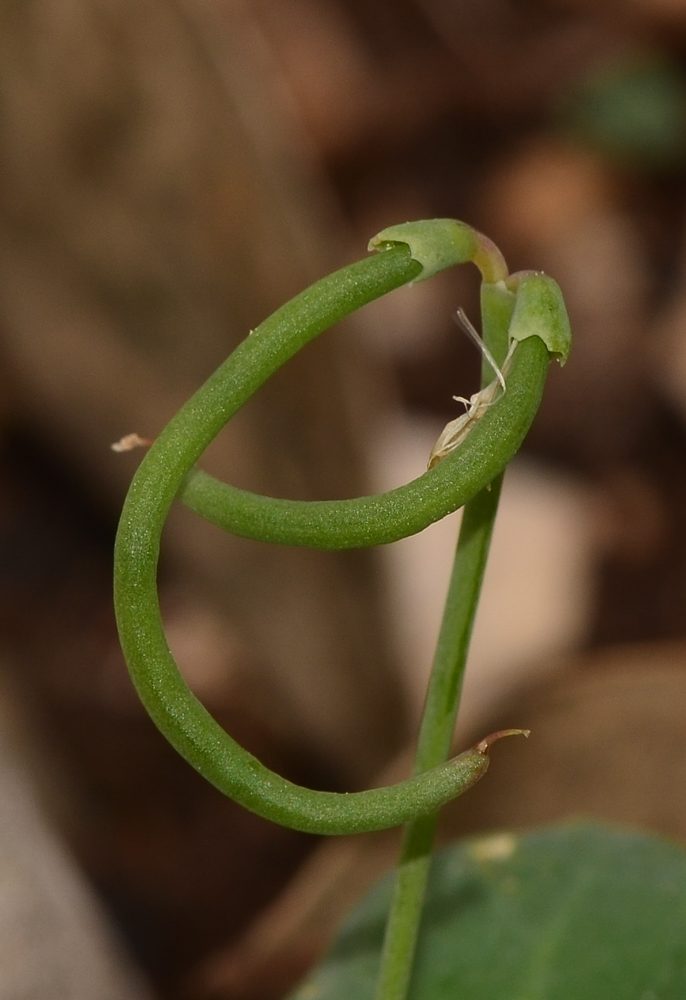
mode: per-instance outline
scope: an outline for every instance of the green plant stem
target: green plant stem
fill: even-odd
[[[415,774],[421,774],[446,760],[450,753],[465,665],[502,482],[502,476],[465,506],[456,552],[420,733],[415,765]],[[406,827],[386,933],[376,1000],[405,1000],[409,983],[438,816],[437,812],[412,820]]]
[[[490,407],[462,444],[433,468],[410,482],[386,493],[344,500],[302,501],[261,496],[221,482],[201,470],[191,468],[180,484],[179,499],[200,516],[224,530],[243,537],[279,544],[311,547],[330,551],[391,543],[417,532],[462,506],[495,478],[517,452],[528,430],[540,402],[549,364],[549,354],[540,338],[532,338],[517,347],[511,365],[505,395]]]
[[[219,789],[253,812],[282,825],[317,834],[346,834],[390,827],[431,811],[467,789],[488,767],[487,749],[468,751],[449,763],[388,788],[340,794],[302,788],[271,771],[227,734],[189,690],[167,645],[157,594],[157,567],[162,529],[172,501],[183,488],[203,451],[228,420],[278,368],[323,330],[369,301],[416,278],[422,268],[404,246],[395,246],[322,279],[278,310],[247,337],[168,424],[143,459],[125,501],[115,547],[115,607],[122,646],[137,692],[154,722],[183,757]],[[370,545],[405,537],[459,507],[498,475],[518,448],[538,407],[550,358],[542,340],[534,336],[517,347],[505,396],[491,407],[460,448],[414,482],[390,493],[348,501],[297,505],[304,530],[295,544],[312,544],[331,549]],[[288,502],[245,494],[249,504],[268,511],[268,520],[282,540],[289,535]],[[315,540],[308,533],[307,525],[314,526]]]
[[[469,788],[486,772],[491,742],[522,730],[497,732],[448,762],[469,646],[504,470],[520,446],[539,405],[551,355],[565,362],[571,334],[560,290],[553,280],[536,271],[508,276],[505,261],[491,241],[462,222],[440,219],[392,226],[376,236],[369,246],[381,252],[324,278],[280,308],[247,337],[167,425],[143,459],[126,498],[115,545],[115,609],[123,651],[138,694],[156,725],[182,756],[221,791],[255,813],[282,825],[317,834],[351,834],[408,823],[382,958],[377,1000],[406,1000],[439,807]],[[257,540],[333,550],[383,544],[408,536],[466,504],[421,727],[413,777],[395,785],[346,795],[298,787],[266,767],[225,732],[189,690],[167,644],[157,596],[157,566],[163,525],[175,497],[220,528]],[[470,262],[480,268],[483,335],[491,354],[501,366],[511,340],[515,349],[508,364],[506,391],[493,402],[493,388],[470,407],[468,434],[441,447],[441,460],[408,485],[377,496],[312,503],[263,497],[223,484],[195,468],[195,463],[225,424],[283,364],[321,332],[366,303],[406,283],[427,278],[449,266]],[[493,382],[493,372],[483,364],[482,385]]]
[[[423,714],[414,767],[415,776],[421,774],[445,761],[450,753],[471,637],[503,481],[502,472],[489,486],[481,491],[465,506]],[[439,812],[415,818],[406,826],[383,947],[375,1000],[405,1000],[409,988]],[[501,364],[507,349],[507,330],[512,312],[513,297],[493,286],[482,286],[482,315],[484,339],[496,361]],[[482,387],[494,377],[489,365],[485,361],[482,371]]]

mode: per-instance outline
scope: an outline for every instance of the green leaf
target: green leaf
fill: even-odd
[[[525,835],[499,834],[472,840],[435,855],[409,1000],[682,1000],[686,995],[686,851],[654,837],[584,823]],[[391,884],[385,881],[367,898],[346,923],[330,955],[291,996],[291,1000],[371,1000],[373,996]]]
[[[661,171],[678,169],[686,158],[686,81],[681,63],[659,52],[627,52],[605,59],[575,85],[561,107],[562,121],[577,137],[621,166],[643,171]]]

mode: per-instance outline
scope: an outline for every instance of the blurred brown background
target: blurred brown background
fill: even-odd
[[[0,814],[0,999],[156,996],[162,1000],[277,1000],[325,945],[343,911],[393,859],[396,835],[328,843],[270,826],[224,800],[169,749],[136,702],[118,648],[111,607],[110,561],[118,510],[140,454],[114,455],[108,445],[132,430],[151,437],[242,337],[283,300],[328,271],[363,256],[367,240],[385,224],[444,215],[466,220],[496,240],[512,268],[543,268],[563,285],[576,341],[566,370],[554,370],[533,432],[508,476],[465,691],[461,741],[506,724],[532,727],[529,745],[497,748],[489,780],[446,812],[446,835],[550,821],[581,812],[686,839],[683,798],[686,686],[686,0],[136,0],[0,0]],[[283,550],[224,537],[179,509],[169,521],[161,574],[161,597],[173,647],[195,691],[232,734],[277,770],[312,787],[355,789],[406,772],[459,515],[383,552],[319,553]],[[458,413],[452,395],[473,392],[480,360],[450,318],[460,304],[477,320],[477,277],[462,268],[378,302],[304,351],[247,406],[207,453],[205,466],[228,481],[275,495],[323,499],[385,489],[420,473],[441,426]]]

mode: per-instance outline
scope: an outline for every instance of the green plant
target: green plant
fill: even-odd
[[[505,832],[463,842],[438,853],[433,861],[410,993],[412,1000],[681,1000],[686,994],[686,953],[683,930],[686,919],[686,853],[678,846],[645,835],[582,822],[520,836]],[[379,957],[392,890],[391,879],[384,880],[349,917],[328,957],[289,998],[300,1000],[373,1000]]]
[[[505,467],[520,446],[539,405],[551,356],[565,362],[571,336],[561,293],[553,280],[536,271],[509,275],[501,253],[485,236],[454,220],[431,220],[387,228],[369,243],[375,254],[319,281],[276,312],[249,335],[169,423],[146,454],[134,478],[123,511],[115,550],[115,604],[122,645],[137,691],[156,724],[173,745],[201,774],[245,807],[277,823],[316,834],[348,834],[408,824],[384,945],[377,1000],[401,1000],[407,992],[439,807],[471,786],[487,769],[489,747],[495,739],[521,730],[493,734],[451,761],[449,757],[467,652]],[[388,543],[414,533],[461,506],[465,509],[420,732],[413,778],[393,786],[344,795],[300,788],[270,771],[223,731],[186,687],[166,642],[157,598],[156,575],[161,533],[170,506],[176,497],[206,519],[237,535],[282,544],[341,549]],[[431,468],[416,480],[386,494],[349,500],[306,503],[257,496],[219,482],[194,467],[204,450],[229,419],[273,373],[312,338],[365,303],[409,282],[424,280],[449,266],[472,261],[481,271],[482,334],[488,353],[506,373],[506,390],[495,384],[490,362],[484,362],[482,385],[485,395],[474,400],[467,425],[443,436]]]

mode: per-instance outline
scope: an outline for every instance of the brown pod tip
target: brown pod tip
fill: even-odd
[[[474,749],[479,753],[487,755],[492,745],[499,740],[505,737],[520,735],[528,738],[531,731],[527,729],[512,728],[508,729],[500,730],[489,735],[475,745]]]

